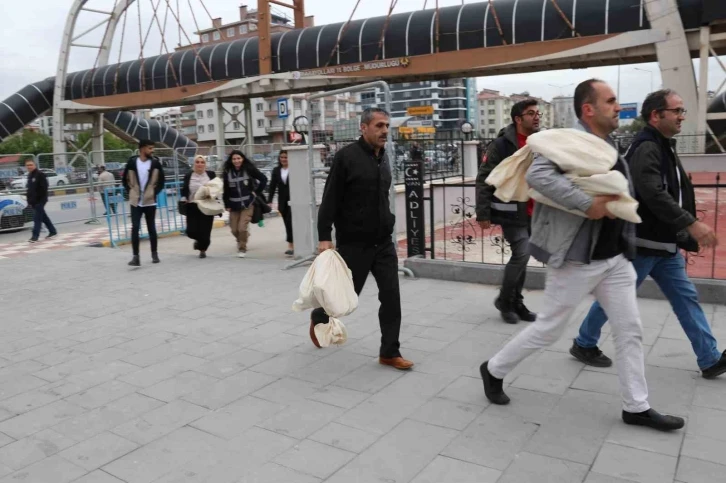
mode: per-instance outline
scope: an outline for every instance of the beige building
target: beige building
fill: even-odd
[[[572,128],[577,120],[574,110],[574,97],[567,97],[559,96],[552,99],[552,101],[554,116],[553,127],[558,128]]]
[[[512,123],[511,116],[511,110],[514,104],[522,100],[529,99],[534,99],[538,101],[538,109],[541,113],[540,126],[543,129],[549,129],[553,127],[553,115],[552,104],[540,98],[523,94],[515,94],[511,96],[502,95],[500,91],[484,89],[479,92],[477,100],[478,104],[478,133],[480,137],[491,138],[496,137],[501,129]]]

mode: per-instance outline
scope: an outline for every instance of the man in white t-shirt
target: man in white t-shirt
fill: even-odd
[[[153,156],[154,142],[142,139],[139,143],[139,155],[130,158],[124,171],[122,182],[124,187],[129,194],[129,202],[131,206],[132,222],[132,239],[133,257],[129,264],[131,266],[140,266],[139,247],[139,234],[141,218],[145,217],[151,247],[152,263],[160,263],[157,251],[157,236],[155,224],[156,204],[156,198],[163,189],[165,180],[162,166],[158,158]]]

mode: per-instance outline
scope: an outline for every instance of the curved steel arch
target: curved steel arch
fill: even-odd
[[[66,79],[68,67],[68,62],[73,42],[73,36],[78,18],[84,7],[90,0],[74,0],[67,17],[62,36],[55,79],[52,114],[53,118],[53,149],[55,153],[64,153],[66,149],[65,142],[63,138],[64,133],[65,117],[61,104],[65,96]],[[99,50],[97,67],[102,67],[108,65],[112,44],[119,18],[136,0],[120,0],[107,22],[107,26]]]

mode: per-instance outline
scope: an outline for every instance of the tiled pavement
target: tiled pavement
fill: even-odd
[[[615,370],[586,368],[566,354],[577,322],[570,326],[565,339],[528,360],[507,381],[513,402],[509,407],[489,406],[484,397],[477,367],[525,324],[503,325],[491,305],[494,288],[427,280],[402,280],[403,311],[402,351],[417,364],[412,372],[403,373],[377,365],[378,330],[374,284],[370,281],[357,311],[345,320],[351,340],[340,348],[316,350],[307,337],[306,315],[289,310],[305,269],[282,271],[285,260],[267,258],[238,260],[221,252],[230,237],[224,230],[205,261],[190,255],[187,241],[161,241],[162,264],[128,269],[126,249],[76,248],[3,261],[0,304],[0,482],[52,483],[251,482],[528,483],[724,482],[726,466],[726,380],[701,380],[690,347],[666,303],[641,299],[648,379],[653,406],[688,418],[684,431],[666,434],[626,426],[620,421]],[[705,306],[718,337],[726,342],[726,307]],[[543,306],[540,292],[526,295],[533,309]],[[602,350],[613,355],[613,343],[606,337]],[[262,234],[252,240],[262,245]]]
[[[62,232],[51,240],[44,239],[47,233],[42,233],[38,242],[33,244],[24,241],[5,243],[0,243],[0,260],[23,257],[34,254],[85,246],[100,243],[109,238],[109,232],[107,227],[101,227],[82,232],[72,233],[64,233]],[[26,237],[30,238],[31,234],[28,229]]]

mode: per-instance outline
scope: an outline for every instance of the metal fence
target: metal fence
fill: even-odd
[[[131,240],[132,227],[131,220],[131,209],[124,188],[120,186],[104,187],[103,194],[108,206],[106,217],[109,233],[109,239],[111,246],[117,246],[121,243]],[[164,189],[157,197],[156,228],[158,236],[179,232],[183,232],[186,228],[186,218],[178,213],[178,204],[180,197],[181,182],[173,181],[167,181]],[[140,239],[148,239],[148,233],[145,220],[141,219]]]
[[[702,248],[698,254],[686,253],[687,265],[687,271],[690,276],[698,278],[726,279],[726,182],[724,182],[724,173],[694,173],[690,175],[696,192],[697,218],[713,228],[721,242],[719,246],[712,248]]]

